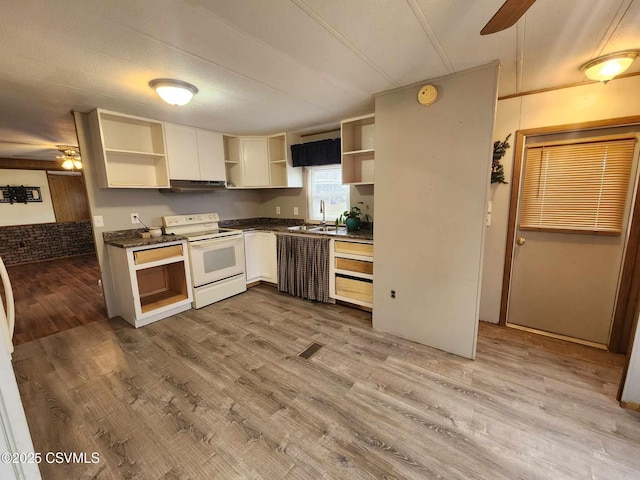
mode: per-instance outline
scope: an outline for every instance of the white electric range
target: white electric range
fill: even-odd
[[[163,216],[163,223],[167,235],[173,234],[187,237],[188,241],[194,301],[193,306],[197,309],[229,297],[246,291],[244,243],[243,231],[219,227],[219,215],[215,213],[198,214]]]

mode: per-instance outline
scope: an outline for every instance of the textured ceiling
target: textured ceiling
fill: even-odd
[[[496,34],[480,37],[479,32],[504,0],[45,0],[1,1],[0,13],[0,157],[53,159],[56,144],[77,144],[70,110],[89,112],[96,107],[231,133],[255,134],[308,128],[337,123],[340,119],[372,111],[374,93],[422,80],[448,74],[496,59],[501,60],[500,96],[585,81],[578,67],[587,60],[611,52],[640,47],[640,0],[538,0],[516,26]],[[197,86],[201,92],[184,108],[165,105],[148,86],[148,80],[161,77],[179,78]],[[640,61],[636,61],[630,71],[640,71]]]

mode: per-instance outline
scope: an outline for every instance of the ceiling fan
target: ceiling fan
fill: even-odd
[[[506,0],[500,8],[483,28],[480,33],[482,35],[492,34],[506,29],[514,25],[525,13],[533,4],[537,0]]]

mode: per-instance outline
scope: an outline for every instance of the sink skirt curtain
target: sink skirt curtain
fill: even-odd
[[[277,234],[278,290],[302,298],[324,302],[329,302],[329,259],[330,239],[326,238],[286,235]]]

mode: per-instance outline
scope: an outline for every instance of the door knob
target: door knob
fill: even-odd
[[[523,237],[518,237],[516,241],[518,245],[524,245],[526,243],[526,239]]]

